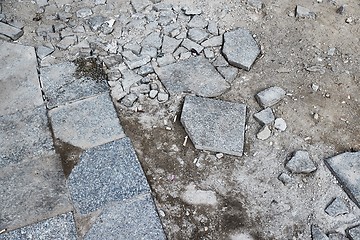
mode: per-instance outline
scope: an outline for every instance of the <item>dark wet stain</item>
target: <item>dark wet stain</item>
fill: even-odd
[[[96,58],[79,58],[74,61],[74,62],[76,66],[75,77],[79,79],[82,78],[88,78],[92,79],[96,81],[106,81],[108,78],[106,73],[104,70],[102,63]]]
[[[224,208],[226,209],[223,215],[222,224],[225,229],[230,231],[235,230],[242,228],[246,226],[248,222],[248,217],[246,213],[246,209],[243,207],[243,203],[242,203],[237,200],[229,198],[225,198],[224,201]]]
[[[55,143],[55,149],[56,151],[60,156],[65,177],[68,178],[73,168],[78,164],[80,157],[80,156],[84,150],[78,147],[72,145],[68,143],[62,141],[56,138]]]

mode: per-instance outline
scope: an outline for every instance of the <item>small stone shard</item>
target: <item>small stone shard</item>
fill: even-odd
[[[276,87],[271,87],[260,92],[255,96],[259,104],[263,107],[269,107],[274,105],[284,98],[286,93],[282,88],[278,87],[274,86]]]
[[[285,165],[286,168],[293,173],[309,173],[313,172],[317,170],[317,168],[312,160],[311,160],[308,152],[303,150],[298,150],[300,151],[296,151],[291,158]]]
[[[348,214],[349,212],[349,208],[345,202],[340,198],[334,198],[331,203],[326,207],[325,212],[331,216],[334,217],[341,215]]]
[[[265,140],[271,137],[271,131],[267,125],[264,125],[266,126],[262,126],[264,127],[258,132],[257,137],[259,140]]]
[[[274,128],[282,132],[283,131],[285,131],[287,127],[287,125],[284,119],[282,118],[277,118],[276,120],[275,118]]]
[[[275,118],[274,114],[271,108],[265,108],[265,109],[253,115],[256,120],[261,124],[264,125],[268,125],[274,122]]]
[[[224,33],[224,41],[223,45],[222,52],[230,64],[239,68],[245,69],[245,70],[249,71],[251,67],[260,53],[259,47],[257,43],[251,34],[247,29],[240,28]]]
[[[121,103],[122,104],[127,107],[132,107],[135,102],[138,98],[138,97],[135,93],[131,93],[122,98]]]

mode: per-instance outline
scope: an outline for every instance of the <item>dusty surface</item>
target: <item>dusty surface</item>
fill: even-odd
[[[179,121],[183,96],[172,95],[165,104],[147,99],[142,102],[143,112],[134,112],[117,103],[119,117],[125,132],[133,142],[154,194],[165,231],[169,239],[311,239],[310,226],[315,223],[325,232],[344,232],[345,228],[360,223],[360,210],[346,195],[325,166],[323,160],[344,151],[360,151],[360,145],[360,81],[360,39],[360,27],[359,2],[355,0],[333,2],[325,0],[321,3],[305,0],[298,3],[316,13],[316,19],[299,19],[292,15],[298,2],[285,0],[264,1],[264,9],[257,11],[244,1],[182,1],[168,0],[163,2],[200,7],[206,16],[219,22],[220,29],[227,30],[240,26],[249,29],[261,46],[262,54],[249,72],[240,70],[229,91],[217,98],[246,104],[248,108],[245,154],[241,157],[225,156],[219,159],[214,154],[195,150],[189,139],[183,147],[186,134]],[[275,132],[266,142],[255,139],[260,126],[251,116],[261,109],[254,97],[257,92],[272,86],[282,87],[288,94],[284,100],[273,108],[275,115],[284,119],[288,127],[285,132]],[[36,5],[29,2],[10,1],[3,5],[3,12],[24,24],[25,35],[18,42],[36,47],[39,41],[34,32],[40,21],[32,21],[36,16]],[[318,168],[316,172],[306,175],[291,175],[294,182],[285,185],[277,179],[279,174],[287,171],[283,165],[292,152],[301,149],[307,150]],[[336,197],[342,197],[350,207],[350,213],[335,218],[325,214],[324,209]],[[187,201],[186,193],[194,187],[205,194],[204,199]],[[336,9],[346,3],[344,14],[336,14]],[[125,8],[129,6],[128,2],[122,1],[117,5]],[[328,55],[329,48],[336,48],[334,55]],[[313,66],[319,66],[320,71],[311,71]],[[344,21],[350,17],[354,18],[350,24]],[[64,57],[61,52],[54,52],[55,56]],[[316,92],[312,88],[313,84],[320,86]]]

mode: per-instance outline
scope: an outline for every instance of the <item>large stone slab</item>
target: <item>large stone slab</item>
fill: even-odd
[[[179,93],[184,92],[192,92],[199,96],[208,97],[215,97],[220,95],[228,90],[231,86],[225,80],[210,63],[207,59],[201,56],[197,56],[199,57],[194,57],[184,60],[159,68],[155,68],[155,70],[158,75],[160,79],[167,89],[171,92]]]
[[[33,158],[24,160],[20,163],[7,166],[0,169],[0,207],[1,211],[0,216],[0,229],[6,229],[11,230],[31,224],[72,210],[67,191],[65,182],[65,178],[62,170],[61,161],[57,155]]]
[[[12,40],[16,40],[20,38],[23,34],[24,33],[23,30],[12,26],[4,23],[2,22],[0,22],[0,35],[3,35],[12,39]]]
[[[94,211],[112,201],[127,199],[142,193],[151,191],[148,184],[129,138],[124,138],[119,140],[86,150],[80,157],[80,162],[73,170],[69,177],[68,184],[73,201],[75,206],[83,215]]]
[[[113,204],[105,209],[92,227],[85,236],[84,240],[113,239],[142,239],[163,240],[167,239],[163,231],[161,223],[150,195],[146,194],[132,199],[113,203]]]
[[[249,71],[251,67],[260,53],[260,50],[257,43],[251,34],[249,30],[241,28],[237,28],[237,29],[224,33],[224,41],[223,45],[222,52],[230,64],[232,65]]]
[[[224,153],[237,156],[242,156],[243,152],[246,114],[246,106],[242,104],[192,96],[186,96],[181,117],[181,122],[193,143],[195,148],[205,150]]]
[[[94,61],[90,61],[86,62],[79,62],[77,66],[74,62],[66,62],[45,67],[40,68],[40,77],[47,102],[47,107],[52,108],[76,100],[91,96],[108,91],[109,87],[107,83],[99,68]]]
[[[72,213],[68,212],[60,215],[25,227],[0,235],[0,240],[11,240],[18,239],[16,240],[27,239],[58,239],[75,240],[77,239],[76,234],[76,229],[74,219]]]
[[[84,149],[90,148],[96,146],[121,138],[125,136],[108,92],[100,95],[92,97],[50,110],[49,114],[55,138],[72,145]]]
[[[3,167],[9,164],[17,163],[28,157],[47,155],[54,154],[53,140],[49,129],[45,106],[43,105],[32,110],[23,111],[8,115],[0,116],[0,167]]]
[[[1,62],[0,67],[0,116],[16,112],[16,111],[28,109],[32,109],[43,104],[43,102],[37,71],[37,60],[34,48],[26,46],[4,42],[0,41],[0,58]]]
[[[358,152],[346,152],[341,154],[325,160],[325,163],[332,173],[337,179],[351,200],[360,208],[360,151]]]

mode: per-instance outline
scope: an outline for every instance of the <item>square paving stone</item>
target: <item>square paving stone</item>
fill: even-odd
[[[72,240],[77,240],[76,233],[76,229],[74,219],[72,214],[73,213],[69,212],[52,218],[22,228],[0,235],[0,240],[14,240],[43,239]]]
[[[43,105],[32,110],[23,111],[8,115],[0,116],[0,167],[3,167],[11,163],[17,163],[28,157],[54,154],[53,140],[49,128],[48,119],[46,113],[45,105]]]
[[[0,41],[0,58],[1,62],[0,67],[0,116],[16,112],[16,111],[34,108],[43,104],[42,95],[37,70],[37,60],[34,47],[32,47],[9,43]]]
[[[55,138],[72,145],[84,149],[90,148],[124,137],[125,135],[121,126],[112,102],[108,92],[100,95],[92,97],[50,110],[49,113]]]
[[[18,164],[13,164],[0,169],[0,210],[0,229],[5,229],[12,230],[21,227],[67,212],[71,211],[72,208],[70,203],[64,175],[62,170],[61,161],[57,155],[27,159]]]
[[[97,65],[93,62],[89,61],[89,65],[94,64],[93,69],[82,69],[82,67],[72,62],[66,62],[45,67],[40,68],[40,77],[47,102],[47,107],[52,108],[76,100],[91,96],[108,91],[109,88],[105,78],[101,75],[101,71]],[[84,76],[82,71],[88,71],[88,76]],[[90,72],[94,70],[94,74]]]
[[[181,115],[181,122],[194,145],[197,149],[213,151],[238,156],[242,156],[243,152],[246,114],[246,106],[243,104],[235,103],[212,99],[192,96],[186,96]]]
[[[119,202],[115,202],[104,210],[87,234],[85,236],[85,240],[112,239],[142,239],[161,240],[165,240],[166,237],[163,231],[161,223],[152,199],[148,194],[131,199]]]
[[[79,164],[75,166],[70,175],[69,174],[68,184],[75,207],[79,210],[81,214],[86,214],[96,210],[107,203],[113,201],[126,199],[142,193],[151,191],[129,138],[124,138],[119,140],[86,150],[81,156]]]

